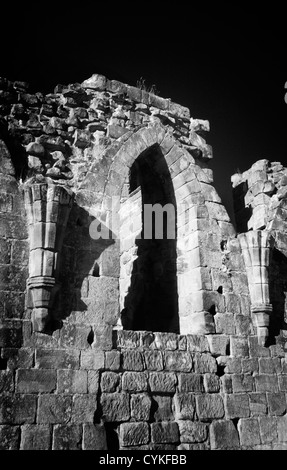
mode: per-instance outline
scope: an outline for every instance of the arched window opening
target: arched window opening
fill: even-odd
[[[130,194],[127,200],[121,224],[121,269],[120,284],[122,325],[124,329],[166,332],[179,332],[177,279],[176,274],[176,208],[174,191],[168,167],[157,144],[141,154],[131,166],[129,184]]]

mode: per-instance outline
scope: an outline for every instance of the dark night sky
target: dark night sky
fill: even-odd
[[[144,78],[147,85],[155,84],[160,95],[190,108],[192,117],[210,120],[211,127],[208,142],[213,146],[214,158],[210,166],[214,169],[215,185],[229,211],[231,207],[230,176],[239,169],[244,172],[258,159],[266,158],[272,161],[280,161],[287,167],[287,105],[284,100],[284,86],[287,81],[286,50],[287,41],[284,30],[270,20],[268,27],[253,19],[236,25],[227,20],[218,23],[215,19],[211,28],[202,15],[186,14],[186,9],[180,14],[155,13],[153,7],[145,8],[142,3],[138,9],[131,6],[136,4],[126,3],[126,8],[115,11],[112,3],[103,3],[101,9],[90,9],[86,4],[70,7],[62,11],[54,7],[54,12],[22,7],[15,10],[11,1],[11,13],[0,33],[1,41],[0,75],[12,80],[24,80],[30,82],[33,91],[52,92],[55,84],[81,82],[96,72],[135,86],[140,77]],[[93,2],[98,7],[100,2]]]

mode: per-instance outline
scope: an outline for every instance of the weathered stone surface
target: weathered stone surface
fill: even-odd
[[[236,450],[240,448],[239,438],[237,430],[232,421],[228,420],[218,420],[211,423],[210,428],[210,444],[212,450]]]
[[[258,419],[259,423],[260,435],[262,444],[266,444],[276,442],[277,436],[277,419],[274,417],[260,416]]]
[[[266,394],[264,393],[250,393],[249,395],[249,399],[251,416],[255,416],[268,414],[267,413],[267,401]]]
[[[207,339],[207,337],[198,335],[188,335],[186,336],[187,342],[187,349],[191,352],[209,352],[209,345]]]
[[[218,394],[207,394],[203,395],[196,395],[195,400],[196,398],[196,409],[198,416],[201,420],[208,420],[212,419],[221,418],[224,416],[224,409],[222,397]]]
[[[170,393],[174,393],[177,382],[177,378],[175,374],[172,372],[153,372],[149,374],[149,383],[151,392]]]
[[[100,376],[99,371],[88,370],[88,393],[97,393],[99,388],[100,378]]]
[[[250,412],[248,396],[247,394],[238,394],[232,395],[226,394],[224,398],[224,402],[226,417],[229,419],[250,417]]]
[[[112,350],[114,351],[106,351],[105,354],[105,368],[114,371],[118,371],[120,368],[120,362],[121,356],[119,351]]]
[[[57,370],[57,378],[58,390],[57,388],[58,393],[63,394],[83,393],[87,393],[87,371],[75,370]]]
[[[150,396],[146,393],[139,393],[137,394],[131,395],[130,405],[131,407],[131,418],[136,421],[149,421],[151,411],[152,401]]]
[[[107,450],[107,445],[105,428],[103,424],[84,424],[83,428],[83,432],[82,449],[85,450]]]
[[[159,422],[155,423],[151,423],[151,439],[152,443],[160,444],[160,443],[164,444],[165,443],[175,443],[179,442],[179,433],[178,424],[174,422]]]
[[[138,372],[124,372],[123,376],[122,377],[122,389],[131,392],[140,392],[147,391],[148,387],[147,374],[143,372],[142,373]]]
[[[137,351],[124,351],[122,354],[122,366],[124,370],[139,371],[143,371],[144,369],[143,359],[141,354]]]
[[[35,421],[36,415],[37,399],[36,395],[27,395],[29,394],[22,395],[2,394],[0,397],[0,423],[7,424],[15,424],[34,423]]]
[[[203,376],[199,374],[193,374],[195,373],[190,374],[180,373],[178,376],[178,388],[179,392],[203,392],[204,390],[203,380]]]
[[[149,424],[142,422],[144,423],[125,423],[120,425],[119,437],[121,446],[125,447],[128,446],[132,446],[146,444],[149,442]]]
[[[201,353],[203,354],[196,353],[194,356],[194,370],[195,372],[200,374],[209,373],[216,373],[217,371],[217,364],[215,358],[210,355],[211,354]]]
[[[13,392],[14,390],[14,380],[13,373],[10,371],[8,371],[0,370],[0,393],[7,392]]]
[[[261,392],[277,392],[279,391],[278,382],[277,376],[276,375],[264,374],[255,376],[255,381],[256,391]]]
[[[54,428],[52,450],[81,450],[82,428],[80,425],[66,424],[64,425],[56,425]]]
[[[249,356],[249,351],[248,342],[247,338],[238,336],[231,336],[230,341],[230,350],[231,356],[238,357],[244,357]]]
[[[250,392],[254,391],[254,379],[251,375],[245,374],[235,374],[233,375],[232,376],[232,384],[233,392],[236,393],[246,392]]]
[[[219,392],[220,388],[220,380],[218,376],[214,374],[210,374],[206,373],[208,374],[204,374],[203,378],[204,382],[204,387],[206,392],[209,393],[214,393]]]
[[[74,395],[73,399],[72,414],[72,422],[77,424],[88,423],[94,423],[94,416],[97,409],[97,395],[89,394],[77,394],[79,395]]]
[[[151,348],[156,349],[170,350],[171,351],[176,350],[178,346],[178,338],[176,334],[172,333],[154,333],[154,340],[151,344]]]
[[[183,443],[198,443],[203,442],[207,439],[208,431],[208,425],[200,422],[188,421],[178,421],[179,430],[180,436],[180,441]]]
[[[36,349],[35,367],[41,369],[75,369],[79,367],[79,357],[80,355],[78,351],[74,351],[62,349],[57,350],[45,349]]]
[[[165,352],[164,357],[165,366],[166,370],[170,370],[182,372],[187,372],[191,371],[192,367],[192,357],[190,353],[189,352],[181,351],[175,351],[169,352]]]
[[[82,370],[83,369],[89,369],[93,370],[98,369],[104,369],[105,365],[105,353],[102,351],[88,350],[90,351],[82,351],[81,354],[80,362]]]
[[[283,416],[278,418],[277,421],[278,440],[280,442],[287,442],[287,415],[285,415]]]
[[[16,374],[16,391],[19,393],[39,393],[51,392],[56,389],[56,371],[53,370],[19,369]]]
[[[147,370],[155,371],[159,371],[163,370],[163,363],[162,352],[160,351],[145,351],[144,353],[144,357],[145,365]]]
[[[67,423],[71,420],[72,404],[72,396],[48,395],[42,394],[39,398],[37,420],[38,423],[45,424],[61,424]]]
[[[174,395],[174,400],[175,416],[176,420],[182,419],[183,420],[187,419],[191,421],[194,417],[195,409],[195,402],[194,395],[191,393],[178,393]]]
[[[114,422],[119,422],[126,421],[130,418],[130,414],[129,395],[126,393],[103,393],[101,397],[102,412],[104,421]]]
[[[155,421],[167,421],[174,420],[174,417],[172,407],[172,398],[168,396],[154,395],[152,397],[152,406],[153,416]]]
[[[276,374],[281,372],[282,368],[280,359],[279,357],[277,358],[259,358],[259,373],[262,374]]]
[[[274,416],[279,416],[283,415],[286,411],[286,395],[283,391],[279,393],[267,393],[267,401],[268,405],[269,413]]]
[[[20,434],[20,430],[19,426],[0,425],[0,450],[18,450],[19,446]]]
[[[238,428],[240,440],[240,444],[247,447],[254,446],[262,443],[261,442],[259,424],[258,418],[243,418],[239,420],[238,424]]]
[[[52,428],[48,425],[38,425],[30,424],[22,426],[21,431],[21,437],[20,450],[49,450],[51,447]]]
[[[101,388],[102,392],[106,392],[110,393],[111,392],[115,392],[120,383],[121,379],[120,375],[113,372],[103,372],[101,378]]]
[[[211,354],[215,356],[219,356],[226,355],[227,353],[227,349],[229,345],[230,339],[229,341],[229,336],[221,335],[207,335],[207,339],[208,341]]]

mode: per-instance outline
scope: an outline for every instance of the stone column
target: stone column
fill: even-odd
[[[270,231],[260,230],[253,230],[246,233],[242,233],[238,237],[241,247],[247,274],[248,281],[251,300],[251,310],[253,322],[257,329],[258,341],[263,347],[269,335],[269,329],[270,315],[272,312],[272,305],[270,304],[269,285],[269,276],[268,271],[274,240],[270,235]]]
[[[35,331],[45,331],[51,318],[51,310],[56,291],[59,287],[58,281],[60,255],[65,229],[73,199],[72,194],[66,190],[63,186],[59,186],[45,183],[27,185],[24,190],[25,198],[25,205],[28,221],[30,249],[29,262],[29,271],[28,288],[31,294],[33,307],[32,318],[33,326]]]

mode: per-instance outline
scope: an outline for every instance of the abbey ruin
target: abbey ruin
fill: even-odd
[[[33,450],[123,450],[130,449],[153,450],[287,450],[287,303],[287,170],[278,162],[259,160],[248,171],[232,176],[236,228],[232,223],[213,185],[213,174],[209,167],[212,151],[206,140],[210,122],[192,117],[188,108],[143,90],[96,74],[80,84],[58,85],[51,94],[30,93],[26,83],[0,79],[0,449]],[[163,219],[161,236],[156,236],[155,221],[148,227],[144,211],[145,206],[172,209],[159,211]]]

